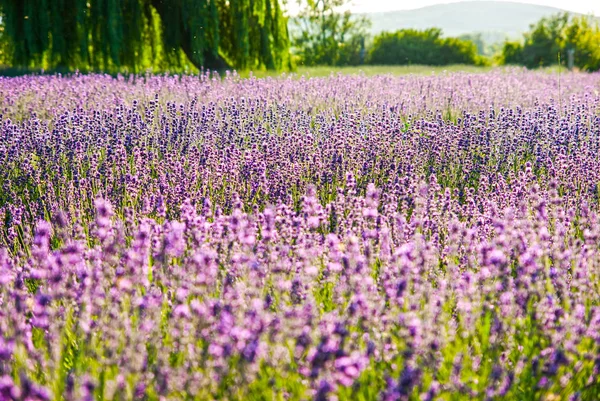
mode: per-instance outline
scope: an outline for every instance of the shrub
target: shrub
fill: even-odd
[[[523,46],[518,42],[510,41],[505,42],[503,47],[501,57],[501,61],[500,59],[501,64],[509,65],[513,65],[515,64],[519,65],[523,63]]]
[[[369,64],[392,65],[418,64],[429,65],[470,64],[484,64],[484,59],[477,55],[477,47],[473,42],[454,38],[441,38],[442,31],[436,27],[421,31],[410,29],[405,29],[392,33],[386,32],[375,37],[373,45],[370,51],[368,60]]]

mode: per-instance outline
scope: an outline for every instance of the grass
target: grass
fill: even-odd
[[[299,76],[321,77],[333,74],[345,74],[349,75],[362,74],[368,76],[392,74],[393,75],[421,75],[442,74],[448,72],[463,72],[478,73],[490,71],[493,67],[485,67],[469,65],[428,66],[422,65],[390,66],[376,66],[365,65],[361,66],[343,66],[339,67],[333,66],[321,66],[309,67],[299,66],[292,74]],[[280,76],[283,73],[274,71],[244,71],[239,73],[240,76],[246,78],[252,75],[259,78]]]
[[[259,70],[260,71],[246,71],[238,72],[239,77],[246,78],[253,76],[258,78],[273,77],[279,77],[283,75],[292,75],[296,77],[325,77],[333,74],[356,75],[374,76],[379,75],[392,75],[396,76],[409,75],[436,75],[461,72],[470,73],[483,73],[498,70],[502,71],[507,69],[518,68],[526,69],[520,66],[479,66],[455,64],[456,65],[438,66],[416,65],[392,66],[385,66],[381,65],[375,66],[370,65],[356,66],[315,66],[311,67],[299,66],[294,72],[283,72]],[[550,74],[558,74],[560,68],[556,65],[540,68],[538,70]]]
[[[370,65],[354,66],[316,66],[310,67],[302,66],[298,66],[295,71],[289,72],[274,71],[270,70],[243,71],[238,73],[241,77],[246,78],[252,75],[259,78],[270,77],[278,77],[284,74],[294,74],[299,77],[303,76],[320,77],[327,76],[338,73],[351,75],[358,74],[364,74],[368,76],[392,74],[393,75],[424,75],[439,74],[449,72],[470,72],[474,73],[490,71],[493,67],[485,66],[485,67],[469,65],[458,65],[437,66],[415,65],[393,66],[374,66]],[[72,72],[67,70],[46,70],[5,66],[0,65],[0,76],[19,76],[31,74],[53,74],[57,73],[68,74]],[[184,71],[176,70],[170,73],[177,74],[185,73]],[[165,73],[165,71],[156,71],[157,74]]]
[[[375,65],[349,66],[315,66],[311,67],[301,66],[297,67],[295,71],[288,72],[274,71],[270,70],[242,71],[238,72],[239,77],[246,78],[253,76],[258,78],[273,77],[279,77],[291,75],[295,77],[325,77],[333,74],[356,75],[374,76],[379,75],[392,75],[396,76],[409,75],[436,75],[448,73],[464,72],[469,73],[483,73],[495,70],[501,70],[511,67],[503,66],[479,66],[455,64],[456,65],[438,66],[416,65],[390,66]],[[0,65],[0,76],[12,77],[32,74],[35,75],[52,75],[58,73],[66,75],[72,72],[59,70],[46,70],[23,68],[9,67]],[[558,73],[560,67],[556,66],[544,67],[539,70],[549,73]],[[182,74],[191,72],[177,71],[171,71],[170,74]],[[155,71],[159,74],[170,73],[163,71]]]

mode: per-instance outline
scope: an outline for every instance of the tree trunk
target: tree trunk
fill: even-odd
[[[199,63],[197,59],[195,58],[191,47],[191,43],[186,39],[190,36],[184,35],[184,39],[182,40],[181,47],[183,51],[186,55],[189,60],[192,64],[199,69],[203,68],[206,70],[217,71],[221,72],[227,70],[231,68],[223,58],[218,55],[215,57],[210,50],[206,50],[203,55],[203,64]]]
[[[190,40],[193,35],[186,31],[182,24],[178,27],[181,31],[181,41],[180,46],[187,57],[192,64],[199,69],[202,69],[214,71],[223,71],[232,68],[225,60],[217,54],[216,56],[209,50],[205,50],[203,56],[203,62],[201,63],[199,59],[194,56]],[[155,9],[159,15],[162,21],[169,20],[163,17],[165,14],[172,11],[168,1],[164,0],[152,0],[151,4]]]

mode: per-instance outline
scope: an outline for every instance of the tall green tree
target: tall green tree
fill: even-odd
[[[348,9],[350,0],[297,0],[301,12],[293,19],[295,31],[292,42],[302,64],[307,65],[339,65],[358,64],[364,61],[365,43],[370,22],[366,17],[352,14]]]
[[[574,65],[583,70],[590,71],[596,71],[600,70],[600,28],[596,22],[585,16],[574,17],[565,30],[564,46],[565,50],[574,50]]]
[[[551,65],[556,63],[558,59],[558,55],[564,48],[564,32],[569,22],[569,13],[562,13],[551,17],[541,19],[529,32],[525,34],[525,42],[523,52],[523,61],[526,66],[531,67],[538,67]]]
[[[134,71],[144,66],[152,66],[158,58],[168,65],[179,64],[186,58],[198,68],[221,69],[228,67],[277,69],[286,67],[289,62],[287,23],[278,0],[0,0],[4,36],[13,66],[63,68],[69,69],[82,68],[116,70],[125,67]]]
[[[522,43],[516,42],[507,42],[504,46],[501,59],[504,64],[521,64],[529,68],[534,68],[556,64],[559,59],[564,63],[570,50],[574,52],[574,65],[582,70],[591,71],[600,70],[600,29],[595,21],[585,16],[571,17],[566,13],[562,13],[542,19],[532,26],[529,32],[525,33]]]

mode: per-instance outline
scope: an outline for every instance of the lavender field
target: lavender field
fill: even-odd
[[[195,76],[114,78],[98,75],[0,78],[0,400],[496,400],[598,400],[600,392],[600,74],[561,75],[513,69],[476,74],[453,73],[430,76],[333,76],[321,78],[254,78]]]

